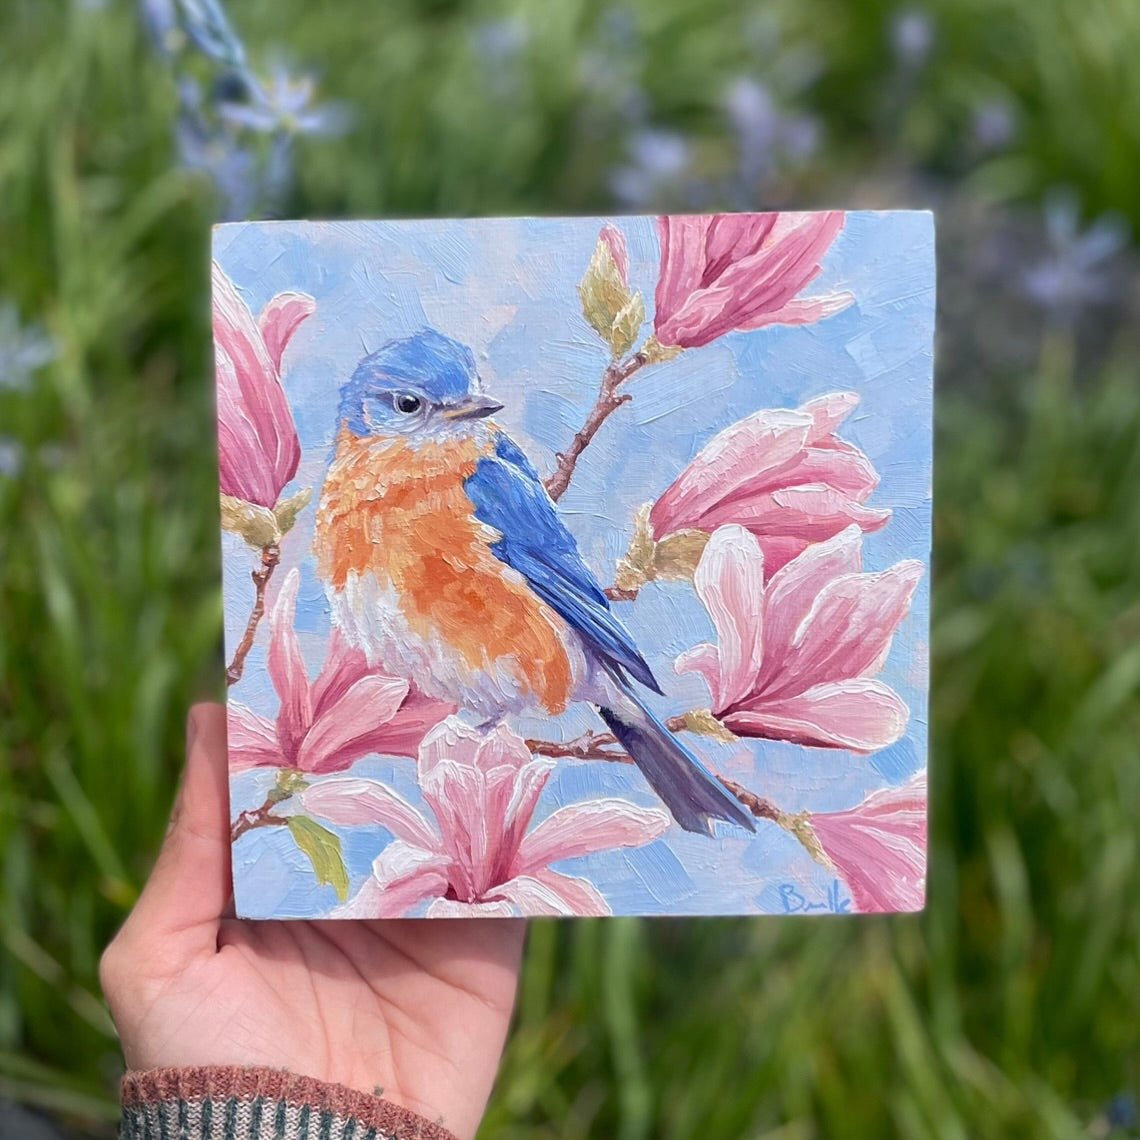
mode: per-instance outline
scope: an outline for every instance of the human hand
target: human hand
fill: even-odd
[[[474,1136],[493,1084],[513,1004],[525,924],[521,919],[251,922],[225,917],[232,893],[227,784],[225,712],[220,705],[198,705],[189,714],[186,768],[166,839],[149,880],[132,913],[102,957],[101,979],[130,1069],[230,1065],[278,1068],[374,1094],[443,1124],[463,1140]]]

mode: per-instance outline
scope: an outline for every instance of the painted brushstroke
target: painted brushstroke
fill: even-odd
[[[235,896],[241,915],[351,917],[779,911],[789,883],[830,889],[838,874],[856,911],[919,908],[925,859],[925,632],[929,530],[931,228],[925,215],[828,213],[661,218],[244,225],[218,229],[214,279],[229,676]],[[772,826],[797,842],[772,846]]]
[[[504,406],[477,390],[473,355],[468,348],[430,328],[387,345],[362,360],[341,392],[336,453],[318,512],[315,548],[337,627],[371,659],[394,671],[405,670],[423,692],[494,722],[534,706],[556,714],[571,700],[593,703],[683,829],[710,834],[713,818],[753,830],[750,815],[650,712],[632,682],[661,692],[652,672],[582,557],[529,459],[491,417]],[[358,529],[363,522],[372,541],[363,542]]]
[[[910,559],[880,573],[862,573],[862,531],[853,525],[833,538],[809,547],[765,582],[764,555],[758,539],[741,526],[721,526],[710,539],[695,573],[694,585],[717,630],[718,644],[701,644],[678,657],[676,670],[699,672],[710,685],[713,715],[733,734],[864,752],[879,750],[902,738],[909,711],[897,693],[875,678],[887,658],[894,633],[909,610],[913,595],[926,567]]]
[[[525,741],[503,725],[488,732],[475,730],[453,716],[429,733],[418,752],[417,770],[420,786],[434,819],[434,826],[409,804],[381,784],[354,778],[330,779],[310,787],[301,796],[304,809],[327,822],[348,826],[386,827],[395,837],[373,863],[371,878],[332,916],[362,918],[400,917],[429,899],[428,917],[457,917],[571,915],[601,916],[612,913],[603,896],[590,882],[551,870],[550,863],[599,851],[650,844],[668,829],[670,818],[660,810],[640,808],[622,799],[599,799],[562,807],[531,828],[536,806],[556,764],[532,755]]]

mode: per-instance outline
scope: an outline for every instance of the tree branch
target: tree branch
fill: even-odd
[[[272,808],[282,801],[280,794],[275,797],[271,794],[261,806],[257,808],[241,812],[231,826],[231,844],[248,831],[263,827],[284,826],[289,822],[286,818],[272,814]]]
[[[631,764],[633,760],[624,752],[615,748],[617,744],[616,738],[609,734],[600,734],[590,731],[568,742],[557,742],[529,739],[525,742],[532,754],[555,758],[610,761]]]
[[[598,397],[582,427],[575,435],[566,451],[558,454],[556,471],[546,480],[545,486],[551,498],[556,501],[564,494],[570,482],[578,460],[607,418],[621,406],[632,398],[628,393],[619,395],[617,389],[650,360],[644,351],[639,351],[623,362],[614,361],[605,368]]]
[[[226,671],[227,686],[231,686],[241,679],[244,668],[245,660],[253,644],[256,632],[265,608],[265,593],[268,582],[280,560],[280,547],[274,542],[262,548],[261,555],[261,568],[251,572],[251,577],[255,587],[255,601],[242,638]]]

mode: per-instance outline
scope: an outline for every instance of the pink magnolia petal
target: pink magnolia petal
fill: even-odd
[[[713,621],[718,637],[719,678],[714,697],[716,709],[726,709],[748,695],[754,685],[763,661],[764,564],[762,552],[755,538],[741,526],[725,526],[717,529],[708,542],[694,575],[694,585],[697,593]]]
[[[769,312],[760,312],[756,316],[741,323],[737,327],[744,331],[751,331],[774,325],[792,326],[813,324],[845,310],[854,302],[854,294],[844,291],[815,297],[789,300],[777,309]]]
[[[288,765],[288,760],[282,753],[273,722],[242,705],[232,702],[227,707],[227,746],[230,772],[236,772],[255,767],[283,767]]]
[[[219,404],[219,414],[231,411],[235,403],[254,429],[265,469],[276,492],[270,500],[259,504],[271,508],[281,489],[295,474],[300,458],[300,447],[290,408],[280,381],[276,366],[248,307],[218,263],[214,262],[211,269],[215,344],[232,365],[232,376],[219,376],[219,386],[230,392],[231,380],[237,380],[233,399]]]
[[[369,666],[364,653],[350,644],[339,629],[333,628],[328,641],[325,660],[319,675],[311,685],[311,698],[314,718],[318,718],[342,697],[355,682],[365,676],[379,671]]]
[[[374,749],[388,755],[416,757],[425,735],[445,718],[455,712],[455,706],[426,696],[412,689],[394,716],[383,727],[381,746]]]
[[[811,545],[770,577],[765,593],[765,661],[755,686],[761,692],[781,671],[796,634],[822,590],[835,579],[858,573],[861,569],[862,531],[856,526],[850,526],[828,540]]]
[[[832,435],[851,414],[861,401],[857,393],[848,391],[829,393],[806,402],[797,410],[810,416],[812,420],[812,426],[806,441],[809,446],[817,445]]]
[[[851,890],[857,909],[864,913],[920,910],[924,904],[927,832],[926,773],[920,773],[900,787],[876,791],[855,808],[842,812],[812,814],[811,823],[822,846]]]
[[[772,700],[759,698],[725,716],[723,723],[738,736],[783,740],[807,746],[839,748],[861,753],[873,752],[898,741],[906,730],[908,708],[895,692],[880,681],[864,678],[815,685],[798,695]]]
[[[698,347],[732,330],[776,323],[805,323],[830,314],[840,302],[834,298],[813,298],[796,304],[794,296],[820,274],[820,262],[846,220],[842,212],[810,214],[719,215],[713,218],[665,217],[657,219],[661,246],[661,268],[656,295],[655,332],[661,343]]]
[[[559,888],[560,884],[529,876],[519,876],[495,887],[493,894],[494,898],[507,900],[513,904],[517,913],[525,917],[570,917],[578,913],[573,904]]]
[[[821,272],[820,263],[845,222],[845,214],[834,211],[823,213],[783,213],[779,215],[763,247],[751,256],[729,265],[716,283],[716,288],[726,297],[721,325],[726,333],[734,328],[752,328],[778,322],[776,315]],[[780,318],[779,323],[804,323]]]
[[[684,652],[677,657],[674,666],[675,673],[696,672],[703,675],[710,689],[711,704],[714,709],[724,709],[728,703],[722,698],[720,657],[716,646],[705,643],[696,646]]]
[[[482,735],[474,754],[473,763],[486,774],[502,766],[518,771],[532,762],[532,756],[523,739],[506,725],[500,724]]]
[[[707,516],[744,487],[755,487],[773,472],[780,470],[800,453],[812,422],[809,416],[789,410],[765,410],[749,416],[714,436],[655,503],[650,514],[651,529],[657,540],[685,528],[716,529],[707,523]]]
[[[760,253],[780,218],[780,214],[773,212],[758,213],[722,214],[713,216],[708,223],[705,242],[705,264],[699,285],[707,288],[721,278],[730,267]]]
[[[500,858],[504,861],[497,868],[498,878],[506,878],[529,825],[541,794],[556,766],[554,761],[547,758],[536,757],[518,773],[512,789],[511,798],[504,813],[502,840],[499,846]]]
[[[898,625],[908,613],[915,589],[925,570],[923,563],[909,559],[881,573],[848,574],[831,581],[822,589],[795,634],[779,670],[764,690],[766,696],[777,697],[798,693],[815,684],[862,676],[880,669]]]
[[[476,757],[484,737],[480,732],[457,717],[448,717],[429,732],[423,741],[418,756],[418,769],[421,782],[429,775],[434,767],[442,761],[453,761],[474,767]]]
[[[267,669],[280,701],[277,723],[278,734],[284,748],[291,757],[297,758],[304,738],[312,722],[311,690],[307,672],[294,627],[296,600],[300,582],[299,570],[293,568],[286,577],[270,615],[270,634]]]
[[[676,314],[694,290],[699,289],[705,264],[705,235],[711,219],[703,216],[685,215],[658,216],[657,226],[661,249],[661,265],[655,296],[655,333],[661,343],[668,345],[678,344],[679,327],[674,322]]]
[[[378,781],[351,777],[335,777],[315,782],[297,795],[307,813],[341,826],[378,826],[386,828],[397,838],[427,851],[442,855],[441,838],[420,813],[403,799]]]
[[[298,326],[316,310],[315,300],[309,295],[297,292],[285,292],[277,295],[268,302],[258,318],[258,326],[268,354],[275,370],[280,373],[282,356]]]
[[[270,508],[275,502],[279,493],[272,470],[266,460],[263,446],[256,427],[244,410],[239,382],[233,362],[219,344],[215,351],[216,373],[217,425],[219,455],[219,487],[221,493]]]
[[[806,446],[793,460],[778,471],[773,477],[757,483],[755,490],[762,492],[772,489],[773,479],[778,479],[781,487],[822,486],[830,488],[860,504],[872,493],[879,483],[879,475],[868,457],[856,448],[850,446],[830,447]],[[751,488],[742,488],[743,494]]]
[[[766,573],[773,575],[814,544],[805,539],[796,536],[774,535],[752,531],[760,544],[764,556]],[[767,639],[766,637],[766,659],[768,654]]]
[[[525,836],[511,867],[511,877],[529,874],[555,861],[622,847],[642,846],[654,841],[667,831],[671,821],[668,814],[658,809],[644,809],[624,800],[606,798],[561,807]]]
[[[878,530],[885,526],[891,517],[891,510],[869,508],[842,492],[822,484],[782,488],[743,500],[719,503],[703,515],[702,529],[714,529],[718,526],[737,522],[758,535],[771,534],[801,539],[807,542],[820,541],[830,537],[852,524],[857,524],[865,532]]]
[[[402,917],[425,898],[441,897],[448,889],[446,861],[433,852],[423,850],[395,840],[384,849],[374,862],[372,875],[355,897],[331,912],[330,917],[343,918],[373,919]]]
[[[606,243],[623,282],[628,286],[629,260],[625,236],[618,228],[608,222],[602,227],[599,238]]]
[[[469,919],[503,917],[518,917],[518,910],[511,902],[504,900],[493,902],[481,902],[469,903],[451,899],[439,898],[430,905],[426,912],[426,917],[430,919]]]
[[[570,914],[581,917],[602,917],[611,915],[612,911],[605,899],[593,884],[586,880],[541,868],[532,871],[529,877],[538,882],[557,895]]]
[[[440,758],[420,778],[421,791],[436,817],[440,829],[442,848],[451,859],[450,881],[458,897],[469,902],[478,897],[478,890],[488,879],[488,838],[482,813],[486,798],[486,782],[483,773],[472,765]]]
[[[662,249],[662,273],[659,281],[655,330],[662,343],[693,347],[702,346],[733,328],[733,314],[729,311],[735,299],[733,291],[722,287],[721,280],[743,261],[750,261],[759,252],[778,219],[778,214],[717,215],[712,217],[673,217],[659,220]],[[673,286],[663,292],[661,286],[674,265],[684,264],[684,274],[679,273]]]
[[[324,713],[311,727],[302,745],[298,759],[298,767],[303,771],[319,774],[345,770],[364,755],[386,751],[387,728],[408,692],[408,682],[395,678],[377,675],[363,678],[352,686],[341,700]]]

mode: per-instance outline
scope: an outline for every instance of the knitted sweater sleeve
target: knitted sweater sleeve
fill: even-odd
[[[122,1111],[120,1140],[457,1140],[446,1128],[383,1099],[334,1084],[269,1068],[215,1067],[163,1069],[126,1073],[121,1086]]]

